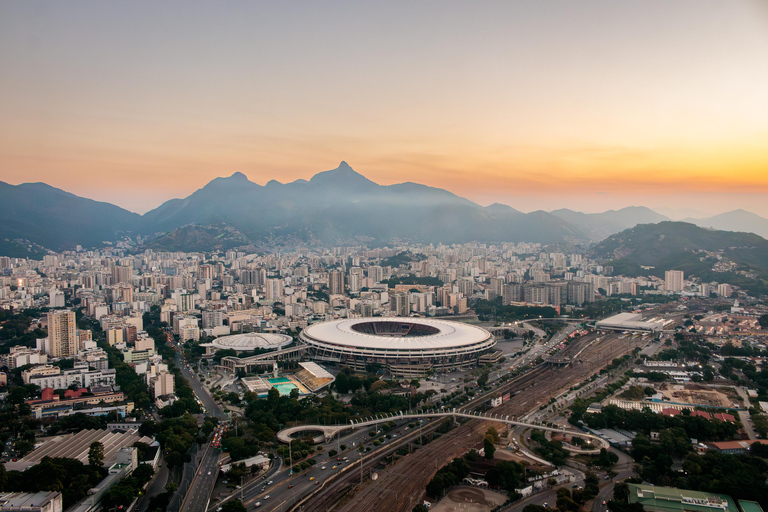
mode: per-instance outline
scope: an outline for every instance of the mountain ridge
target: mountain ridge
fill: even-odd
[[[232,244],[241,239],[253,243],[354,243],[373,241],[377,243],[395,239],[437,243],[496,242],[585,243],[598,241],[635,225],[668,221],[666,217],[646,207],[636,206],[590,214],[565,209],[524,213],[508,205],[499,203],[483,206],[447,190],[409,181],[391,185],[380,185],[354,170],[347,162],[343,161],[334,169],[318,172],[308,180],[299,179],[285,184],[273,179],[262,185],[250,181],[244,173],[237,171],[228,176],[213,179],[186,197],[168,200],[142,216],[108,203],[80,197],[44,183],[0,184],[0,240],[22,240],[34,245],[36,251],[46,248],[58,251],[78,246],[95,247],[106,241],[114,241],[126,235],[142,235],[157,238],[188,226],[224,226],[238,234],[228,239]],[[763,222],[768,236],[768,220],[748,212],[735,211],[699,221],[713,223],[713,228],[725,223],[747,225],[760,230]],[[206,238],[204,231],[187,229],[166,239],[168,246],[184,247],[184,233],[191,233],[190,246],[200,247]],[[29,244],[8,242],[4,247],[21,256],[29,253]]]

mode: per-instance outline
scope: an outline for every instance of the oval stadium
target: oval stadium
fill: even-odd
[[[252,332],[248,333],[230,335],[217,338],[210,344],[213,348],[218,350],[227,349],[232,349],[239,352],[247,351],[251,351],[255,349],[279,349],[289,344],[293,341],[292,337],[287,335],[274,333],[260,333]]]
[[[303,330],[300,335],[301,340],[310,347],[313,360],[349,366],[358,371],[364,371],[372,365],[377,365],[388,370],[393,376],[409,378],[424,377],[432,371],[439,372],[467,369],[480,363],[495,362],[501,358],[501,352],[492,350],[496,343],[494,336],[486,330],[469,324],[441,320],[405,317],[399,318],[369,318],[335,320],[311,325]]]

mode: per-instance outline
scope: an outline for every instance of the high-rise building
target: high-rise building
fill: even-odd
[[[267,280],[266,285],[266,301],[276,302],[281,300],[284,294],[284,281],[281,279],[276,279],[272,278]]]
[[[410,305],[409,298],[407,293],[393,293],[390,297],[390,309],[394,312],[396,316],[408,316],[410,313]]]
[[[116,265],[111,268],[112,278],[112,284],[125,283],[130,283],[131,281],[133,269],[130,266]]]
[[[0,258],[0,270],[5,269],[10,269],[11,267],[11,262],[10,257],[7,257],[3,256],[1,257]]]
[[[47,312],[48,326],[48,343],[46,344],[47,352],[51,357],[64,357],[76,355],[79,349],[76,333],[76,325],[75,312],[70,310],[60,310]]]
[[[733,291],[731,285],[726,283],[723,283],[718,285],[717,290],[718,295],[721,296],[725,297],[729,297],[732,295]]]
[[[56,288],[52,288],[49,293],[49,307],[54,308],[61,308],[65,307],[65,294],[60,290]]]
[[[684,272],[677,270],[670,270],[665,272],[665,287],[666,291],[673,292],[679,292],[683,291],[684,287]]]
[[[336,270],[335,270],[329,272],[329,290],[331,295],[337,295],[344,294],[344,273]]]
[[[368,276],[376,282],[382,281],[384,277],[383,268],[380,266],[368,266]]]

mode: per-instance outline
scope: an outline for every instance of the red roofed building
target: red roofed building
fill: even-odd
[[[65,391],[65,398],[69,399],[70,398],[79,398],[85,393],[89,391],[85,388],[81,388],[77,390],[71,390],[69,389]]]
[[[714,419],[725,422],[735,422],[735,417],[730,414],[724,413],[716,413],[713,415]]]
[[[665,408],[661,411],[664,416],[669,416],[673,417],[682,414],[682,411],[678,409],[672,408]]]
[[[44,400],[53,400],[55,394],[54,389],[50,387],[46,387],[41,390],[41,399]]]
[[[691,416],[694,417],[702,417],[709,420],[711,417],[710,413],[703,411],[695,410],[691,412]]]

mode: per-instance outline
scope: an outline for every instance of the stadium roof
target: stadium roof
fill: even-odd
[[[325,322],[311,325],[302,331],[303,336],[325,343],[363,349],[411,350],[415,351],[462,347],[483,342],[493,337],[488,331],[479,327],[467,324],[440,320],[406,317],[396,318],[370,318],[348,319]],[[399,324],[403,326],[402,333],[379,334],[359,331],[365,324]],[[429,334],[408,335],[413,327],[422,329]]]
[[[202,344],[202,346],[212,346],[217,349],[232,349],[238,351],[251,351],[255,349],[279,349],[289,344],[294,340],[291,336],[273,333],[246,333],[219,337],[209,344]]]
[[[653,319],[649,321],[643,321],[641,314],[625,313],[621,313],[596,322],[596,328],[602,328],[622,330],[629,330],[655,331],[663,329],[664,325],[664,321],[654,321]]]

